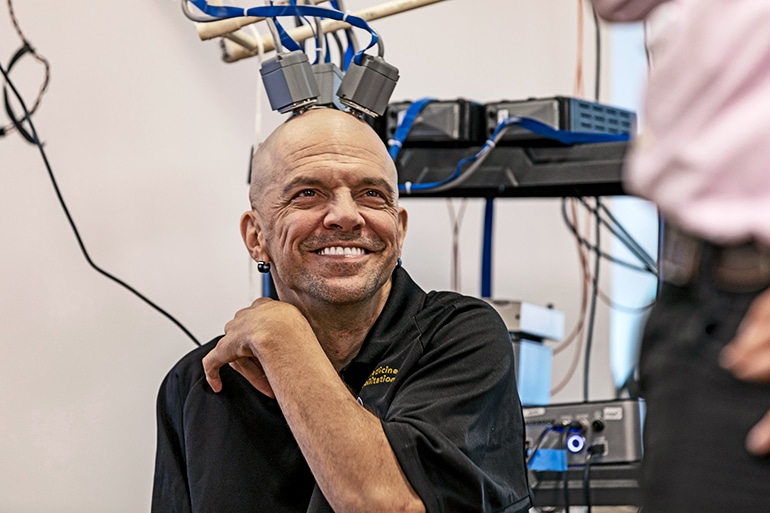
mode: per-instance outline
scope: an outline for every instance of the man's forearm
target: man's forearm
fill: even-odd
[[[286,419],[321,489],[335,512],[375,512],[424,511],[424,506],[402,471],[378,418],[359,405],[339,376],[318,343],[315,339],[282,344],[272,350],[268,348],[260,358],[267,376]]]

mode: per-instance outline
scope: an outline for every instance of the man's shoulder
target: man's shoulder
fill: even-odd
[[[425,303],[425,308],[442,309],[450,309],[458,314],[466,314],[499,317],[495,309],[486,301],[480,298],[452,291],[436,290],[427,293]]]
[[[445,343],[457,343],[468,347],[472,345],[485,346],[489,348],[493,345],[506,346],[510,345],[510,336],[504,322],[497,311],[487,302],[479,298],[450,291],[432,291],[427,294],[423,309],[416,315],[414,319],[423,336],[430,339],[435,343],[440,339]]]
[[[166,375],[166,381],[172,379],[178,383],[186,383],[188,388],[195,382],[203,378],[204,375],[202,363],[202,359],[211,351],[222,336],[220,335],[206,343],[190,351],[179,359],[171,368]]]

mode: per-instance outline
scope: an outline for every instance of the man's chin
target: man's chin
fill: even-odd
[[[332,304],[342,305],[359,303],[376,297],[379,290],[381,290],[384,284],[370,279],[363,279],[360,277],[348,277],[330,278],[325,280],[321,283],[317,283],[314,289],[313,294],[316,298]]]

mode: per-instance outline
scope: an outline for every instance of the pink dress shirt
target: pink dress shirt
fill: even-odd
[[[770,247],[770,0],[674,0],[675,14],[665,30],[662,44],[656,48],[643,105],[643,128],[633,143],[624,173],[627,191],[656,203],[665,218],[686,230],[717,243],[743,242],[753,237]],[[592,0],[598,14],[611,21],[635,21],[643,19],[664,0]]]

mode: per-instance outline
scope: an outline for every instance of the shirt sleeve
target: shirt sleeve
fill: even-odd
[[[405,474],[423,501],[429,513],[463,511],[509,513],[527,510],[530,505],[524,450],[523,418],[515,381],[512,344],[506,327],[495,311],[482,302],[474,300],[460,302],[417,320],[422,351],[416,363],[400,385],[387,413],[382,420],[383,428]]]
[[[165,378],[160,388],[157,400],[157,444],[151,508],[151,513],[191,513],[190,496],[184,454],[183,417],[184,398],[180,392],[178,374],[172,370]]]
[[[593,5],[598,15],[609,21],[618,22],[628,22],[641,21],[654,9],[659,5],[670,0],[592,0]]]

